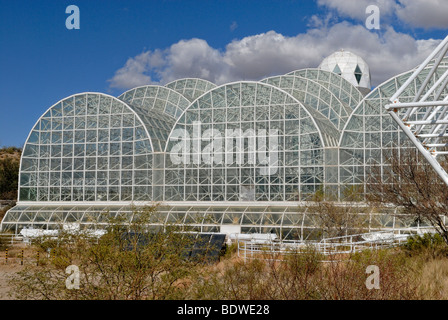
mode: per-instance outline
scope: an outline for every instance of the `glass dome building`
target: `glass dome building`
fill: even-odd
[[[319,68],[325,71],[330,71],[337,74],[341,76],[352,84],[357,87],[363,92],[369,92],[371,87],[371,80],[369,67],[367,63],[359,56],[351,52],[342,49],[334,53],[324,59],[320,65]]]
[[[389,79],[366,95],[353,83],[334,70],[308,68],[257,81],[243,81],[218,85],[202,79],[180,79],[164,86],[148,85],[129,90],[117,98],[101,93],[81,93],[61,100],[44,112],[30,132],[24,146],[20,167],[19,198],[16,206],[7,212],[1,224],[1,230],[19,233],[23,228],[56,229],[63,224],[78,223],[84,228],[101,228],[101,212],[132,220],[138,207],[157,204],[158,208],[151,221],[155,225],[175,223],[194,231],[206,232],[275,233],[282,239],[306,240],[319,238],[318,214],[310,201],[317,192],[324,190],[344,205],[346,191],[354,188],[363,194],[370,164],[375,163],[385,167],[384,154],[388,149],[412,146],[384,109],[390,98],[409,77],[413,70]],[[361,202],[351,206],[351,210],[362,218],[364,226],[370,230],[407,228],[414,223],[394,208],[378,210]],[[400,101],[411,101],[416,94],[412,87],[400,95]],[[430,80],[434,83],[448,68],[445,60]],[[424,80],[424,72],[415,80],[415,86]],[[446,88],[442,96],[448,95]]]

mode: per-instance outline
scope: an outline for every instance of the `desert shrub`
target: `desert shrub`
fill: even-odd
[[[231,243],[229,246],[226,242],[226,244],[224,244],[224,247],[220,254],[220,256],[224,259],[230,259],[236,255],[238,251],[238,245],[235,243]]]
[[[20,154],[22,150],[20,148],[12,146],[8,146],[10,147],[2,147],[0,150],[0,154]]]
[[[10,242],[6,239],[4,237],[0,237],[0,251],[4,251],[10,247]]]
[[[403,246],[404,251],[409,255],[412,256],[429,257],[433,258],[438,257],[444,257],[448,256],[448,246],[441,235],[437,233],[426,233],[422,235],[415,235],[408,238],[406,243]]]
[[[198,259],[187,259],[182,248],[192,248],[191,238],[186,236],[180,229],[174,226],[165,226],[164,231],[147,226],[155,210],[151,207],[146,211],[136,212],[132,223],[124,225],[122,221],[110,220],[105,234],[98,239],[90,237],[81,231],[59,234],[57,241],[53,239],[44,239],[34,244],[36,251],[53,248],[52,255],[42,254],[39,266],[27,266],[14,277],[10,283],[17,298],[22,299],[54,299],[63,300],[67,299],[136,300],[182,299],[185,295],[202,262]],[[67,277],[66,268],[75,264],[80,270],[80,289],[70,289],[65,286]]]

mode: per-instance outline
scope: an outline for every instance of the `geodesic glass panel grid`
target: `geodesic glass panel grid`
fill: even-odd
[[[353,110],[347,105],[340,100],[326,88],[317,82],[302,77],[289,75],[287,76],[278,76],[265,79],[260,82],[271,84],[286,91],[292,95],[306,106],[312,107],[314,110],[318,111],[321,116],[316,118],[322,119],[322,116],[330,121],[338,131],[342,130],[349,116]],[[329,125],[327,124],[323,124],[324,127]]]
[[[145,86],[129,90],[122,94],[119,98],[127,103],[140,117],[145,124],[152,140],[152,144],[155,152],[162,152],[165,148],[168,136],[175,123],[177,118],[189,104],[189,101],[180,94],[170,89],[158,86]]]
[[[61,101],[49,109],[39,120],[30,133],[22,154],[19,187],[19,201],[37,201],[41,202],[68,201],[114,201],[151,200],[152,150],[150,138],[142,122],[135,113],[122,101],[106,95],[89,93],[72,96]]]
[[[198,97],[216,87],[216,85],[206,80],[195,78],[188,78],[176,80],[165,85],[165,87],[172,89],[178,92],[188,99],[191,102],[197,99]]]
[[[161,152],[164,150],[170,132],[175,123],[175,120],[163,113],[153,109],[151,110],[144,109],[143,107],[133,105],[130,105],[130,108],[135,111],[145,125],[146,128],[151,138],[152,145],[155,152]]]
[[[161,112],[177,120],[183,112],[189,105],[190,101],[181,94],[171,89],[165,87],[152,85],[154,86],[145,86],[132,89],[122,94],[118,98],[133,106],[139,106],[148,112],[154,110]]]
[[[392,150],[397,150],[399,153],[401,148],[408,148],[412,150],[416,150],[410,141],[385,109],[384,106],[390,103],[390,98],[405,82],[411,75],[413,71],[410,71],[389,80],[379,86],[366,97],[355,110],[347,123],[342,135],[340,150],[340,168],[341,184],[356,184],[364,186],[369,175],[369,169],[373,164],[380,165],[383,171],[388,169],[385,160]],[[430,68],[426,68],[418,78],[399,97],[400,102],[412,102],[417,92],[417,86],[423,82],[429,72]],[[446,68],[439,68],[430,81],[429,86],[435,83],[440,76],[446,71]],[[425,112],[424,108],[423,110],[413,115],[409,120],[419,120]],[[448,90],[445,88],[442,98],[448,94]]]
[[[194,102],[179,119],[167,145],[165,160],[165,201],[295,201],[304,199],[315,192],[323,182],[323,147],[321,134],[309,113],[298,101],[288,94],[272,86],[254,82],[242,82],[226,85],[213,89]],[[224,138],[228,133],[237,135],[230,138],[232,145],[227,148],[225,139],[221,140],[221,147],[212,146],[210,140],[195,137],[195,130],[217,134]],[[260,160],[261,155],[265,161],[272,154],[268,135],[277,129],[278,149],[275,153],[276,159],[269,163],[273,169],[272,174],[260,174],[269,167]],[[182,154],[189,162],[173,163],[170,153],[178,147],[180,142],[184,146],[192,146]],[[182,130],[188,133],[183,143],[173,137],[176,130]],[[243,137],[245,147],[238,148],[236,137]],[[261,141],[268,142],[264,150],[260,145]],[[204,158],[204,149],[211,157]],[[250,147],[250,140],[256,148]],[[196,123],[200,123],[199,130]]]
[[[325,87],[335,95],[339,99],[344,103],[351,107],[352,109],[356,108],[359,103],[363,98],[363,94],[353,85],[347,80],[335,73],[319,69],[308,68],[308,69],[297,70],[287,74],[288,75],[293,75],[303,77],[317,82]]]

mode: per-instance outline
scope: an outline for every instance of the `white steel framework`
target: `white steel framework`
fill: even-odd
[[[443,94],[447,87],[448,83],[448,68],[435,82],[431,81],[432,77],[436,73],[448,51],[448,36],[439,45],[415,71],[390,99],[392,103],[385,106],[388,112],[416,147],[436,171],[446,184],[448,184],[448,175],[436,159],[438,155],[448,155],[447,133],[448,123],[448,96],[443,97]],[[415,96],[411,102],[400,102],[400,96],[424,70],[430,66],[430,70],[426,75],[423,81],[417,89]]]
[[[258,81],[243,81],[217,86],[207,80],[187,78],[174,81],[164,87],[151,85],[131,89],[116,98],[96,93],[84,93],[63,99],[45,112],[32,129],[24,147],[20,172],[18,205],[8,211],[1,224],[1,230],[18,232],[25,227],[53,229],[62,223],[78,223],[88,228],[103,212],[132,219],[135,208],[156,203],[160,205],[153,224],[176,223],[200,232],[217,232],[230,226],[239,227],[243,233],[276,233],[281,239],[302,240],[319,238],[319,217],[308,201],[319,192],[327,193],[344,202],[353,190],[363,195],[371,164],[380,165],[382,170],[387,170],[385,155],[388,150],[401,148],[424,149],[433,165],[437,164],[436,156],[448,153],[448,143],[445,136],[448,125],[448,60],[445,56],[448,46],[446,39],[439,47],[439,52],[432,55],[419,67],[392,78],[377,87],[364,97],[360,90],[338,74],[320,69],[305,69]],[[244,146],[235,143],[230,150],[213,149],[213,156],[233,154],[235,161],[225,162],[175,163],[169,155],[178,142],[178,130],[182,130],[189,145],[200,147],[187,150],[187,158],[194,159],[210,145],[210,138],[194,137],[198,122],[203,130],[224,133],[229,130],[248,134]],[[358,204],[354,213],[364,217],[365,227],[369,230],[414,227],[415,221],[390,208],[378,210]],[[264,132],[265,141],[270,130],[278,133],[278,143],[273,173],[265,174],[266,162],[236,162],[237,157],[248,160],[255,152],[262,155],[271,148],[251,149],[247,141],[259,138],[258,132]],[[400,117],[396,123],[392,117]]]

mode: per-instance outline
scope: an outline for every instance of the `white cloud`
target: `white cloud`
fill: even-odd
[[[166,68],[163,70],[158,72],[161,82],[169,82],[184,77],[196,77],[206,79],[215,82],[219,82],[223,80],[219,79],[224,76],[226,66],[223,60],[223,57],[220,51],[209,46],[205,40],[199,39],[192,39],[190,40],[182,40],[172,45],[167,51],[165,58]]]
[[[366,8],[370,5],[377,5],[380,11],[380,16],[382,20],[391,21],[390,19],[395,17],[409,26],[413,28],[438,29],[448,28],[448,1],[444,0],[317,0],[318,5],[326,7],[330,9],[336,10],[341,17],[347,17],[361,21],[365,21],[367,17]]]
[[[129,58],[124,66],[116,72],[113,78],[109,80],[111,88],[130,88],[139,86],[151,82],[151,77],[147,75],[150,67],[155,61],[151,58],[153,54],[149,51],[140,54],[133,58]]]
[[[302,40],[300,36],[294,37],[287,37],[273,31],[257,35],[246,37],[240,40],[235,40],[228,44],[224,56],[224,61],[229,69],[228,74],[229,80],[250,79],[259,79],[271,75],[285,73],[304,66],[308,65],[315,66],[320,61],[319,57],[314,54],[304,46],[306,39]]]
[[[340,16],[344,17],[348,17],[362,21],[364,21],[368,15],[366,13],[366,8],[371,5],[376,5],[379,9],[382,17],[391,15],[394,11],[396,6],[396,0],[317,0],[318,5],[322,6],[326,6],[328,8],[336,10]]]
[[[441,29],[448,28],[448,1],[444,0],[399,0],[400,4],[396,9],[398,18],[411,26],[424,28],[428,29],[437,28]]]
[[[165,50],[148,51],[129,59],[123,68],[119,69],[110,81],[112,87],[125,89],[151,83],[162,84],[185,77],[199,77],[219,84],[241,80],[259,80],[272,75],[282,74],[302,68],[317,67],[325,57],[342,48],[360,55],[369,64],[372,75],[372,84],[377,85],[395,75],[419,65],[438,43],[438,40],[417,40],[409,35],[397,32],[391,26],[380,33],[371,32],[361,25],[354,25],[343,21],[330,27],[324,26],[311,29],[294,37],[288,37],[273,31],[243,38],[229,43],[223,51],[213,48],[203,39],[181,40]]]

